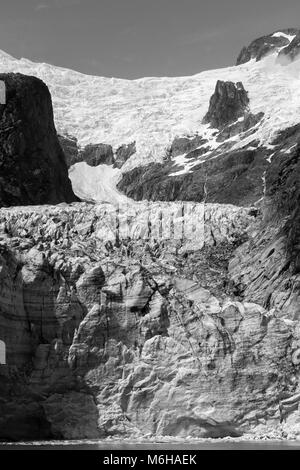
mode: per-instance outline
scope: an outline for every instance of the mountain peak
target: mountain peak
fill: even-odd
[[[240,65],[254,59],[258,61],[266,56],[271,53],[277,52],[278,54],[282,52],[285,48],[289,47],[297,37],[300,37],[300,29],[290,28],[288,29],[281,29],[274,32],[268,35],[263,36],[251,42],[249,46],[243,47],[237,59],[236,65]]]
[[[210,100],[209,109],[203,120],[204,123],[211,123],[214,128],[221,128],[228,124],[233,122],[244,115],[245,110],[248,108],[249,100],[246,90],[241,82],[235,83],[228,81],[224,81],[218,80],[216,86],[215,91]]]

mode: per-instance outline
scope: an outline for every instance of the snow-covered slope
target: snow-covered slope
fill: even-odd
[[[190,160],[185,153],[174,158],[173,162],[178,167],[168,173],[170,178],[191,172],[198,163],[223,154],[224,150],[229,148],[233,151],[242,147],[250,149],[254,140],[257,147],[272,148],[270,144],[277,132],[298,123],[300,116],[300,61],[298,60],[282,65],[276,60],[279,52],[285,47],[275,47],[274,52],[256,62],[255,58],[241,65],[203,72],[193,76],[173,77],[152,77],[130,80],[90,76],[44,63],[35,63],[26,59],[16,59],[0,50],[0,72],[18,72],[39,77],[47,84],[52,95],[56,128],[61,135],[67,135],[77,138],[79,146],[103,143],[112,145],[114,151],[124,144],[136,143],[136,152],[126,162],[120,170],[105,165],[95,168],[90,167],[84,163],[76,164],[70,171],[70,176],[74,190],[79,197],[101,201],[118,202],[124,200],[123,195],[115,188],[123,173],[134,168],[154,161],[161,162],[169,149],[174,137],[192,136],[197,134],[203,137],[205,141],[201,148],[209,149],[198,159]],[[237,134],[220,142],[217,132],[208,125],[201,123],[208,109],[209,101],[218,80],[236,82],[242,82],[249,95],[251,112],[254,116],[261,112],[265,115],[253,128],[253,132]],[[298,36],[277,31],[270,37],[281,38],[291,44]]]
[[[105,164],[94,167],[90,166],[85,162],[80,162],[73,165],[69,170],[69,174],[72,184],[73,190],[79,198],[85,201],[109,202],[115,205],[120,205],[124,203],[130,203],[131,200],[119,192],[116,188],[117,183],[120,177],[120,170]]]
[[[252,113],[265,112],[265,117],[254,138],[258,138],[263,143],[268,143],[276,132],[298,122],[300,114],[300,60],[283,67],[275,62],[275,54],[270,56],[259,62],[251,61],[243,65],[208,71],[189,77],[167,78],[144,78],[136,80],[128,80],[89,76],[77,72],[43,63],[35,63],[25,59],[18,60],[4,53],[0,53],[0,72],[18,72],[38,76],[49,86],[53,99],[55,119],[58,132],[77,137],[81,145],[92,143],[109,143],[115,147],[136,140],[137,151],[124,166],[125,170],[137,164],[161,160],[167,147],[176,135],[199,133],[206,134],[207,126],[202,126],[201,121],[208,108],[209,99],[213,92],[217,80],[242,81],[249,94]]]

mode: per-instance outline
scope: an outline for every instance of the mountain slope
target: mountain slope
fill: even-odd
[[[297,124],[300,116],[300,90],[298,84],[300,76],[300,61],[289,60],[290,55],[296,58],[298,30],[282,30],[254,41],[241,62],[249,61],[237,66],[203,72],[190,77],[153,77],[131,80],[88,76],[77,72],[43,63],[35,63],[25,59],[16,59],[5,53],[0,53],[0,72],[20,72],[38,77],[44,80],[52,93],[56,127],[60,135],[73,139],[71,147],[78,146],[75,161],[89,161],[83,155],[90,153],[90,144],[111,146],[116,160],[119,149],[133,146],[134,150],[118,165],[120,172],[98,170],[93,173],[86,168],[82,174],[74,169],[70,169],[70,179],[74,177],[73,186],[77,195],[96,202],[107,201],[107,195],[111,194],[111,202],[120,200],[120,189],[134,198],[126,186],[126,178],[122,180],[122,174],[136,167],[154,162],[161,163],[169,156],[169,150],[176,137],[191,138],[197,135],[204,139],[205,145],[200,146],[199,157],[189,160],[185,151],[173,158],[167,177],[166,187],[176,184],[176,176],[194,172],[194,166],[223,155],[225,151],[253,150],[253,144],[269,158],[270,145],[279,131]],[[241,83],[248,94],[252,116],[263,116],[250,132],[236,131],[234,135],[229,133],[220,139],[212,124],[203,120],[208,110],[210,98],[218,81]],[[282,66],[277,57],[286,50],[288,58]],[[246,199],[252,202],[262,197],[263,186],[262,182],[258,195]],[[201,200],[201,195],[189,192],[189,200]],[[264,167],[261,162],[261,172],[257,174],[256,185],[262,180]],[[265,40],[269,44],[268,51],[260,51]],[[154,189],[158,195],[152,198],[160,197],[161,189]],[[121,179],[119,190],[115,187]],[[237,202],[229,197],[228,202]],[[65,153],[70,154],[68,145]],[[168,193],[163,199],[171,198]],[[185,196],[179,193],[177,199]],[[245,198],[240,203],[246,203]]]
[[[241,81],[248,92],[253,113],[265,112],[265,119],[255,136],[262,143],[268,143],[277,131],[297,123],[300,112],[300,91],[298,85],[300,70],[300,62],[294,62],[284,67],[274,62],[278,53],[274,54],[256,63],[254,58],[250,62],[238,66],[208,71],[189,77],[168,78],[164,77],[156,78],[152,77],[132,80],[87,76],[80,73],[46,64],[38,64],[25,59],[17,60],[5,54],[0,54],[0,72],[12,71],[38,76],[49,86],[53,99],[56,126],[59,133],[72,135],[78,139],[80,146],[92,143],[109,143],[116,149],[119,145],[136,141],[137,153],[124,165],[125,170],[135,165],[152,161],[161,161],[168,146],[176,135],[193,134],[197,132],[208,136],[216,146],[207,125],[200,124],[208,108],[209,99],[214,90],[217,80],[237,82]]]
[[[176,436],[184,438],[238,436],[249,433],[258,437],[262,431],[272,438],[299,438],[300,366],[300,339],[299,316],[300,295],[299,232],[300,141],[298,76],[299,62],[281,66],[277,57],[288,47],[287,54],[297,49],[297,41],[281,32],[280,46],[271,38],[268,58],[260,52],[243,65],[178,79],[148,79],[112,82],[25,61],[15,61],[6,55],[1,61],[44,74],[53,87],[56,102],[64,111],[57,121],[74,191],[84,199],[102,202],[94,205],[83,203],[55,206],[11,207],[0,210],[0,335],[6,346],[7,364],[0,364],[0,439],[73,439],[113,437],[126,438]],[[128,199],[118,189],[135,199],[149,199],[141,202]],[[107,128],[96,122],[105,115]]]

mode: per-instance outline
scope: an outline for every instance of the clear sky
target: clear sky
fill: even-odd
[[[234,64],[237,56],[241,48],[255,38],[281,28],[292,27],[300,27],[300,0],[97,0],[0,0],[0,49],[18,58],[24,57],[41,62],[47,62],[86,73],[111,77],[132,78],[147,76],[171,76],[190,75],[208,69]]]

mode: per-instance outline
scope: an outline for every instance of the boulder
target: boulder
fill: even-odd
[[[83,150],[80,153],[80,157],[81,161],[85,161],[88,165],[93,166],[97,166],[101,164],[112,165],[114,162],[114,157],[113,150],[111,145],[105,144],[99,143],[101,144],[92,144],[85,146]]]

